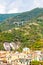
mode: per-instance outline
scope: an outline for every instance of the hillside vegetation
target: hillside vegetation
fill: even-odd
[[[41,10],[39,10],[41,12],[41,14],[40,13],[37,13],[38,14],[37,17],[35,16],[35,17],[31,18],[31,20],[25,20],[25,21],[28,21],[26,23],[24,22],[25,24],[24,25],[16,26],[15,25],[13,26],[13,24],[11,22],[14,22],[13,20],[15,20],[15,18],[12,19],[12,17],[10,21],[7,21],[5,20],[5,22],[1,23],[0,25],[2,26],[0,27],[0,42],[2,44],[2,48],[0,47],[0,49],[2,49],[3,50],[3,44],[6,40],[7,42],[16,42],[16,41],[19,41],[20,42],[20,46],[19,49],[16,50],[21,51],[24,47],[27,47],[33,50],[42,50],[43,49],[43,14]],[[27,16],[23,16],[23,18]],[[34,12],[35,14],[34,15],[36,15],[36,13]],[[37,10],[37,12],[39,11]],[[25,15],[24,13],[23,15]],[[11,24],[12,24],[12,27]],[[33,16],[33,14],[32,15]],[[19,18],[18,19],[19,20]],[[6,24],[6,23],[8,23]],[[32,10],[33,11],[33,10]],[[35,11],[36,11],[36,10]],[[22,14],[21,14],[22,15]],[[21,18],[22,18],[22,17]],[[20,22],[20,21],[19,21]],[[22,21],[21,21],[22,22]],[[8,25],[7,24],[8,24]],[[6,25],[7,25],[7,26]],[[9,27],[9,28],[8,27]]]

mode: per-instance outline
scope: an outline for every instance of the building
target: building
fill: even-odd
[[[18,49],[19,48],[18,44],[17,44],[13,42],[11,42],[10,45],[13,50]]]
[[[10,51],[11,50],[10,43],[6,42],[4,42],[3,47],[4,45],[4,49],[7,51]]]
[[[29,48],[25,47],[24,49],[23,47],[23,53],[29,54],[31,52]]]
[[[0,61],[2,62],[6,62],[6,55],[7,51],[0,51]]]
[[[41,51],[33,51],[32,54],[32,61],[40,61],[40,59]]]

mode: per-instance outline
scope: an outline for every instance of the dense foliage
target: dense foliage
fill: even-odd
[[[36,61],[32,61],[30,65],[43,65],[43,62]]]

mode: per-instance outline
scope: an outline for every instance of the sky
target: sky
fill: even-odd
[[[18,13],[22,12],[29,11],[35,8],[40,7],[38,8],[42,7],[43,9],[43,0],[0,0],[0,13],[3,14],[7,13],[5,14],[10,13]]]

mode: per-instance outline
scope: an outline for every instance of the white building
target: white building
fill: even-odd
[[[18,49],[18,45],[16,43],[12,42],[11,41],[10,45],[13,50]]]
[[[3,47],[4,45],[4,49],[7,51],[10,51],[11,47],[10,48],[10,43],[6,42],[4,42]]]

